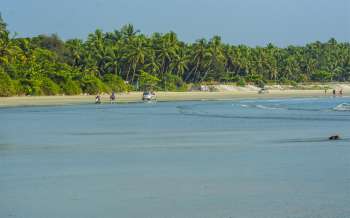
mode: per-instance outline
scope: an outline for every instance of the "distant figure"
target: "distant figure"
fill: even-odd
[[[110,97],[110,99],[111,105],[114,101],[115,103],[116,95],[115,97],[115,92],[113,91]]]
[[[101,99],[100,95],[97,95],[95,98],[95,104],[101,104]]]
[[[340,138],[340,136],[338,135],[333,135],[329,137],[329,140],[339,140]]]
[[[336,91],[337,90],[333,89],[333,97],[337,96],[336,95]]]
[[[342,88],[339,92],[339,95],[342,96],[343,95],[343,91]]]
[[[325,95],[327,95],[327,89],[325,89],[324,92]]]

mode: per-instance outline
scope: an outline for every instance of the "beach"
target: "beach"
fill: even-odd
[[[218,100],[241,99],[252,98],[256,99],[263,98],[285,98],[308,97],[319,97],[326,96],[324,90],[270,90],[268,93],[260,94],[256,91],[245,91],[229,91],[207,92],[194,91],[192,92],[156,92],[157,97],[157,101],[179,101],[202,100]],[[71,105],[74,104],[85,104],[94,103],[96,97],[92,95],[78,95],[76,96],[27,96],[5,97],[0,98],[0,107],[27,106]],[[123,103],[142,102],[142,92],[131,92],[129,93],[125,93],[117,94],[117,103]],[[109,103],[109,95],[102,95],[102,103]],[[331,96],[331,92],[328,90],[327,96]]]
[[[329,83],[322,85],[311,85],[299,86],[299,88],[294,88],[290,86],[285,86],[277,85],[267,86],[267,91],[263,93],[259,93],[260,88],[250,85],[243,87],[228,85],[216,85],[209,87],[215,91],[197,91],[175,92],[160,91],[156,93],[157,101],[161,102],[176,101],[189,101],[212,100],[248,99],[284,98],[290,98],[323,97],[333,97],[332,90],[335,89],[338,96],[340,90],[342,90],[345,97],[350,93],[350,84],[344,83]],[[51,96],[26,96],[4,97],[0,97],[0,107],[29,106],[46,106],[84,104],[90,104],[95,102],[95,95],[88,95],[84,95],[66,96],[65,95]],[[116,103],[127,103],[142,102],[142,92],[131,92],[127,93],[116,93]],[[101,94],[103,104],[110,103],[109,96],[108,94]],[[325,87],[327,87],[327,91],[325,94]]]

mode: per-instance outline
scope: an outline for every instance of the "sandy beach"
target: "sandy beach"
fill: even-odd
[[[203,92],[198,91],[188,92],[157,92],[157,101],[163,102],[166,101],[179,101],[202,100],[223,100],[236,99],[259,98],[287,98],[310,97],[323,97],[332,95],[330,90],[325,96],[324,90],[271,90],[267,93],[261,94],[254,90],[237,90],[233,91]],[[10,97],[6,97],[0,98],[0,107],[27,106],[60,105],[85,104],[94,103],[95,96],[89,95],[80,95],[76,96],[32,96]],[[122,103],[141,102],[142,94],[141,92],[132,92],[128,93],[122,93],[117,95],[117,103]],[[109,103],[109,95],[102,95],[102,103]]]

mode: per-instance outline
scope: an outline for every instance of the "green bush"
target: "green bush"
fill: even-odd
[[[116,75],[111,74],[105,74],[103,78],[103,82],[112,90],[110,91],[118,92],[122,92],[129,91],[133,88],[130,85],[126,84],[124,80],[120,77]]]
[[[166,73],[164,79],[164,89],[167,91],[174,91],[183,90],[185,85],[182,79],[179,77],[170,73]]]
[[[240,77],[237,82],[237,86],[243,86],[241,87],[246,86],[246,82],[244,78]]]
[[[15,89],[12,81],[10,77],[2,70],[0,70],[0,96],[2,97],[6,97],[11,96],[15,94]]]
[[[290,81],[290,83],[289,84],[295,87],[299,86],[297,85],[299,84],[295,81]]]
[[[264,77],[263,79],[263,75],[255,73],[251,74],[246,78],[247,80],[248,81],[255,84],[257,86],[261,88],[263,88],[265,86],[265,82],[266,84]]]
[[[14,90],[16,95],[24,95],[25,93],[25,92],[24,88],[19,80],[13,80],[12,83],[13,81]]]
[[[39,80],[23,79],[19,81],[19,83],[22,88],[22,90],[23,94],[28,95],[41,95],[43,94],[41,88],[41,82]]]
[[[262,80],[257,80],[256,82],[255,80],[255,85],[259,87],[260,88],[264,88],[265,86],[265,82]]]
[[[41,83],[41,94],[46,95],[56,95],[60,93],[60,87],[50,79],[48,78],[44,78]]]
[[[97,94],[103,92],[107,92],[110,90],[106,86],[101,80],[96,77],[92,76],[84,76],[81,81],[80,85],[84,93],[91,94]]]
[[[323,82],[330,81],[331,81],[333,76],[334,76],[334,74],[330,72],[322,70],[319,70],[315,72],[311,75],[312,80],[317,81]]]
[[[157,88],[157,85],[160,81],[157,77],[147,73],[143,71],[141,71],[139,82],[139,86],[140,90],[155,89]]]
[[[23,79],[19,81],[21,82],[20,83],[23,88],[23,91],[25,95],[43,95],[41,88],[41,82],[38,80],[27,79]]]
[[[70,79],[66,81],[62,87],[63,93],[67,95],[77,95],[81,93],[82,93],[82,91],[79,85],[79,83]]]

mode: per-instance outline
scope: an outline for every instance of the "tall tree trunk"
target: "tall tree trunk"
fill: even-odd
[[[131,65],[133,64],[130,64],[126,75],[126,81],[129,81],[129,74],[131,70]]]
[[[134,80],[136,72],[136,67],[137,69],[136,65],[136,63],[134,67],[133,66],[133,71],[131,83],[133,84],[134,82]]]
[[[191,75],[192,75],[192,74],[194,70],[194,75],[196,75],[199,65],[199,60],[198,60],[195,67],[194,67],[186,77],[185,80],[187,82]]]

